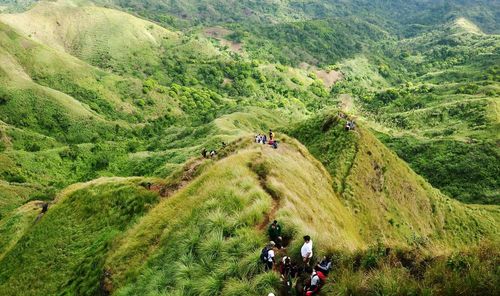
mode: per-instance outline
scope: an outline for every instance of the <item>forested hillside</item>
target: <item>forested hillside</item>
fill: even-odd
[[[304,234],[314,240],[314,261],[330,255],[334,267],[320,295],[499,295],[500,227],[500,55],[499,2],[478,0],[438,1],[293,0],[289,1],[99,0],[16,1],[0,0],[0,295],[252,295],[283,294],[279,272],[266,272],[258,254],[269,240],[266,229],[275,218],[283,225],[284,248],[276,252],[277,261],[286,255],[299,263]],[[277,140],[276,147],[255,143],[256,134],[267,134],[272,129]]]

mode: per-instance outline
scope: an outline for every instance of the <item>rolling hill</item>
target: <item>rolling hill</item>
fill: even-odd
[[[165,1],[0,1],[0,55],[0,295],[262,295],[283,293],[279,273],[265,272],[258,255],[268,240],[266,229],[272,219],[281,221],[285,248],[277,253],[278,260],[288,254],[298,263],[303,234],[312,235],[316,261],[325,255],[332,256],[334,268],[320,295],[499,295],[500,215],[498,186],[500,173],[498,98],[498,4],[480,0],[450,1],[195,1],[187,0]],[[271,129],[278,135],[278,149],[253,142],[255,135]],[[218,151],[216,157],[200,158],[201,149]],[[346,118],[357,121],[356,130],[345,131]],[[40,212],[46,202],[49,211]]]
[[[333,251],[349,253],[358,250],[365,250],[378,242],[391,248],[405,248],[418,246],[433,254],[441,254],[457,248],[473,245],[484,239],[497,240],[499,210],[493,207],[466,206],[450,199],[431,187],[362,127],[355,132],[344,132],[342,121],[334,123],[335,115],[329,114],[300,124],[291,132],[309,146],[313,155],[297,141],[283,135],[281,147],[277,150],[253,143],[247,137],[233,143],[218,161],[198,159],[191,161],[178,173],[165,180],[107,178],[69,187],[60,194],[48,213],[26,233],[4,258],[0,275],[0,291],[11,295],[20,286],[31,286],[22,293],[30,295],[61,293],[92,295],[103,289],[121,296],[145,292],[191,295],[235,295],[253,290],[258,295],[274,287],[278,279],[272,274],[262,274],[256,258],[265,238],[263,228],[270,219],[277,218],[285,225],[290,254],[297,254],[302,233],[308,233],[312,236],[319,254]],[[313,157],[317,151],[326,151],[320,159],[326,167]],[[144,188],[146,182],[152,182],[152,192]],[[30,260],[31,264],[22,264],[21,260]],[[38,255],[41,248],[46,256]],[[48,266],[58,266],[57,271]]]

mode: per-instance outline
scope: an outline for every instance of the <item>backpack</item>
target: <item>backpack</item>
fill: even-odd
[[[316,271],[315,277],[317,277],[319,281],[318,282],[318,287],[320,288],[325,284],[326,280],[326,276],[320,271]]]
[[[268,260],[268,255],[269,249],[267,246],[263,248],[260,255],[260,260],[264,263],[266,263]]]

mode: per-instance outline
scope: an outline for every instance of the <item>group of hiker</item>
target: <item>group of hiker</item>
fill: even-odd
[[[341,119],[346,119],[347,121],[345,127],[343,128],[347,131],[355,130],[356,124],[354,120],[349,118],[345,113],[341,112],[339,112],[338,117]]]
[[[303,236],[304,242],[300,251],[301,262],[295,261],[290,257],[286,255],[286,251],[281,234],[282,228],[278,221],[274,220],[269,226],[268,233],[270,241],[261,251],[261,260],[266,271],[279,271],[282,284],[281,295],[290,295],[292,288],[294,279],[296,279],[295,284],[296,295],[309,296],[318,294],[321,288],[326,281],[328,274],[332,267],[332,262],[331,257],[325,256],[316,264],[312,266],[313,250],[313,241],[309,235]],[[277,261],[277,254],[282,254],[281,259]]]
[[[346,131],[350,131],[355,129],[356,125],[354,120],[351,120],[347,121],[347,122],[345,126],[345,129]]]
[[[203,158],[215,158],[217,155],[217,151],[214,149],[209,151],[205,148],[203,148],[201,153]],[[227,145],[224,141],[223,143],[222,141],[221,146],[222,149],[226,148]]]
[[[255,135],[255,143],[262,144],[267,144],[271,145],[274,149],[277,149],[278,147],[278,142],[275,140],[274,133],[270,128],[268,136],[265,133],[263,134],[258,133],[260,134]]]
[[[217,154],[216,150],[211,150],[210,152],[205,148],[203,148],[201,153],[203,158],[213,158],[217,156]]]

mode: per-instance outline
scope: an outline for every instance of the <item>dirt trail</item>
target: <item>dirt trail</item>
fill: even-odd
[[[210,27],[205,29],[204,28],[203,32],[205,36],[213,38],[219,41],[222,46],[226,46],[232,51],[236,53],[242,54],[243,52],[243,44],[239,42],[235,42],[227,39],[226,37],[232,33],[233,33],[233,31],[220,27]]]
[[[273,199],[271,211],[267,213],[266,214],[264,220],[259,224],[257,228],[260,230],[264,230],[270,223],[273,218],[275,217],[277,212],[280,207],[280,203],[279,200],[277,200]]]
[[[147,188],[150,190],[159,193],[161,197],[168,197],[172,195],[189,184],[189,182],[193,180],[199,167],[206,160],[203,158],[198,158],[191,162],[186,164],[184,168],[181,176],[178,182],[171,184],[166,185],[160,184],[152,184]]]
[[[265,176],[261,175],[256,172],[258,174],[260,186],[265,192],[271,196],[272,200],[272,205],[270,211],[266,213],[263,221],[256,226],[260,230],[264,230],[276,216],[276,214],[279,209],[281,205],[281,195],[269,186],[269,172],[264,175]],[[279,149],[282,149],[286,146],[282,145],[278,150],[273,150],[273,152],[279,153]],[[265,149],[273,149],[270,147],[262,147]],[[265,160],[263,163],[265,164]],[[260,159],[262,161],[264,160]]]
[[[174,183],[164,184],[147,184],[146,187],[149,190],[159,193],[161,197],[168,197],[172,195],[181,189],[185,187],[196,177],[199,167],[206,161],[212,160],[217,161],[221,160],[246,147],[251,142],[250,140],[246,141],[243,139],[239,139],[232,142],[217,151],[218,153],[216,158],[205,158],[199,157],[187,162],[183,168],[182,174]]]

